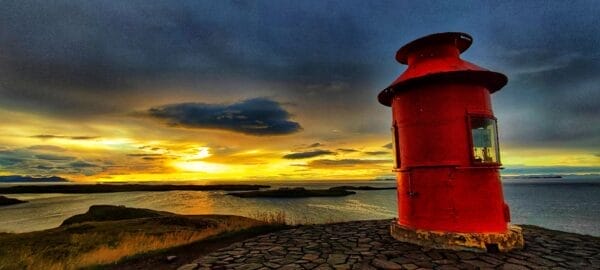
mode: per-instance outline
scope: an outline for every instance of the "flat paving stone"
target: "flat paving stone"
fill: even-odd
[[[179,269],[334,269],[513,269],[600,269],[600,238],[591,236],[550,230],[539,227],[526,225],[522,226],[525,239],[525,249],[503,253],[476,253],[460,251],[428,249],[415,245],[398,241],[392,238],[389,233],[390,220],[373,220],[371,221],[355,221],[330,224],[308,225],[258,236],[205,255],[190,263],[183,266]]]
[[[382,269],[394,270],[398,269],[402,269],[402,266],[393,262],[381,259],[374,259],[371,264],[376,267]]]
[[[327,261],[330,265],[334,265],[343,264],[345,263],[347,258],[348,258],[348,255],[342,254],[330,254],[328,257]]]
[[[183,265],[176,269],[179,270],[193,270],[197,268],[198,266],[198,264],[193,263],[191,264],[187,264]]]

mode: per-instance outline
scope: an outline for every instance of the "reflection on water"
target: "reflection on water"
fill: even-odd
[[[382,219],[396,217],[396,190],[379,190],[377,191],[357,191],[356,196],[282,199],[270,198],[239,198],[225,195],[225,192],[179,191],[157,192],[135,192],[92,194],[26,194],[9,196],[30,201],[27,203],[0,208],[0,231],[20,232],[46,229],[58,226],[65,218],[87,211],[90,205],[99,204],[124,205],[131,207],[147,208],[184,214],[227,214],[248,216],[252,217],[258,213],[284,211],[290,223],[305,222],[312,223],[368,219]],[[512,179],[504,182],[505,199],[510,206],[513,223],[522,224],[533,224],[555,229],[596,235],[600,235],[600,178],[591,178],[565,178],[561,180],[553,179],[547,181],[543,179],[525,180]],[[311,188],[326,188],[343,184],[381,186],[392,186],[395,182],[354,182],[350,183],[330,182],[279,182],[270,184],[275,188],[283,186],[303,186]]]

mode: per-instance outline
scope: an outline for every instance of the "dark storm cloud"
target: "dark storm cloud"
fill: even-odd
[[[100,138],[96,136],[72,136],[67,138],[70,138],[68,139],[77,140],[88,140]]]
[[[309,158],[326,155],[335,155],[335,152],[334,152],[327,150],[312,150],[314,151],[298,152],[284,155],[283,158],[286,159],[304,159]]]
[[[161,160],[166,159],[166,157],[158,156],[160,157],[155,157],[145,156],[147,157],[142,157],[142,159],[148,161]]]
[[[78,159],[75,157],[63,155],[49,154],[46,152],[56,152],[56,149],[45,147],[30,147],[26,148],[20,148],[4,150],[0,151],[0,170],[21,174],[38,174],[42,175],[53,174],[77,174],[92,175],[100,172],[106,169],[104,165]]]
[[[365,151],[364,153],[368,155],[386,155],[390,153],[387,151]]]
[[[390,143],[383,145],[382,148],[392,149],[393,145],[392,143]]]
[[[127,156],[134,157],[138,157],[142,159],[143,160],[149,161],[166,159],[168,157],[166,157],[162,154],[154,154],[142,153],[140,154],[127,154]]]
[[[63,152],[67,150],[67,149],[58,146],[50,145],[34,145],[29,147],[26,149],[34,150],[38,150],[54,152]]]
[[[492,96],[495,112],[499,120],[499,129],[501,142],[514,146],[557,147],[563,148],[596,149],[600,148],[600,104],[600,46],[600,26],[592,21],[593,14],[600,12],[600,6],[584,1],[574,5],[567,3],[556,2],[541,6],[535,2],[509,2],[496,6],[501,12],[494,12],[489,15],[493,22],[488,25],[489,31],[479,38],[475,36],[474,50],[477,57],[471,59],[476,63],[481,58],[481,64],[507,74],[509,78],[507,86]],[[511,15],[508,19],[500,21],[504,12]],[[537,10],[527,15],[522,10]],[[469,59],[467,51],[465,58]]]
[[[47,154],[38,154],[34,156],[35,158],[43,160],[58,161],[62,161],[73,160],[76,158],[74,157],[61,155]]]
[[[357,126],[357,133],[388,133],[386,127],[377,121],[364,121],[359,125],[353,124],[357,117],[389,120],[389,111],[377,105],[375,99],[378,90],[389,84],[404,68],[394,61],[393,56],[398,47],[413,39],[432,32],[463,31],[473,34],[474,44],[462,57],[490,69],[506,73],[509,77],[509,85],[493,96],[494,109],[500,120],[500,140],[512,144],[590,148],[598,149],[600,133],[598,120],[600,73],[600,26],[597,22],[600,6],[594,1],[553,1],[542,4],[538,1],[501,1],[492,3],[484,1],[411,2],[357,1],[212,1],[179,1],[175,4],[167,1],[39,1],[16,0],[2,2],[0,13],[0,107],[70,117],[79,117],[132,110],[132,103],[142,94],[165,91],[178,87],[212,97],[222,97],[222,88],[212,86],[235,82],[284,85],[274,90],[282,100],[294,100],[306,110],[322,107],[333,115],[343,112],[348,126]],[[248,89],[232,87],[228,95],[248,98]],[[146,88],[165,81],[166,87]]]
[[[597,73],[600,69],[600,55],[586,57],[576,54],[554,52],[550,55],[548,52],[538,53],[521,52],[506,56],[504,61],[516,63],[521,62],[522,69],[514,69],[511,81],[504,91],[511,91],[515,95],[495,94],[495,102],[501,107],[498,111],[501,131],[500,138],[510,144],[544,146],[579,147],[589,147],[596,148],[600,147],[600,85],[600,78]]]
[[[163,154],[127,154],[127,156],[138,157],[153,157],[160,156]]]
[[[24,161],[24,159],[15,157],[6,156],[2,156],[2,153],[0,153],[0,166],[3,167],[9,167],[20,163]]]
[[[32,138],[47,139],[52,139],[59,138],[63,139],[80,140],[90,140],[100,138],[96,136],[68,136],[60,135],[44,134],[41,134],[37,135],[31,136]]]
[[[337,151],[349,153],[357,152],[361,152],[360,151],[356,149],[346,148],[338,148]]]
[[[96,164],[95,164],[79,160],[79,161],[72,162],[68,164],[70,167],[77,168],[85,168],[96,167],[100,167]]]
[[[278,103],[266,98],[255,98],[232,104],[221,104],[189,103],[175,104],[152,108],[148,111],[149,115],[153,117],[167,120],[169,125],[193,128],[214,129],[228,130],[254,136],[282,135],[294,133],[301,130],[300,125],[296,122],[290,121],[291,115]]]
[[[98,98],[120,95],[124,97],[139,94],[138,85],[169,80],[195,82],[208,80],[225,81],[236,79],[262,81],[280,81],[310,85],[326,85],[330,82],[363,79],[370,71],[370,67],[361,61],[358,54],[367,47],[366,30],[343,4],[326,4],[337,10],[335,18],[331,20],[331,12],[315,8],[309,3],[257,2],[253,3],[181,1],[177,4],[159,1],[89,1],[83,2],[61,1],[6,1],[0,11],[0,24],[4,28],[0,34],[2,89],[0,93],[6,106],[21,107],[74,117],[128,109],[119,99],[106,99],[97,103]],[[345,50],[337,50],[343,45]]]

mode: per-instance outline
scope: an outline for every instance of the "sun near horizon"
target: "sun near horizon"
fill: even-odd
[[[215,129],[200,129],[174,126],[135,115],[118,115],[84,122],[53,118],[33,113],[20,113],[4,111],[0,117],[5,124],[1,138],[3,147],[0,157],[4,159],[2,175],[28,175],[47,176],[54,175],[80,182],[159,181],[199,181],[216,180],[239,181],[292,180],[370,180],[392,175],[392,155],[387,134],[376,135],[348,134],[334,130],[329,131],[331,138],[302,135],[311,133],[308,125],[296,133],[285,135],[258,135]],[[510,147],[501,144],[502,163],[507,167],[575,167],[577,173],[595,173],[594,168],[600,166],[597,156],[582,150],[547,148]],[[500,137],[506,128],[500,126]],[[78,129],[77,133],[67,132]]]
[[[7,3],[0,13],[0,135],[0,175],[59,176],[78,182],[113,181],[193,181],[216,180],[249,181],[273,180],[376,179],[393,177],[389,108],[379,105],[375,96],[406,68],[393,59],[398,46],[432,32],[463,31],[473,34],[477,45],[462,57],[508,76],[509,84],[491,98],[498,121],[501,161],[505,168],[561,168],[572,173],[600,173],[599,92],[598,29],[593,12],[585,5],[524,3],[491,9],[486,3],[455,4],[445,3],[426,4],[398,3],[387,6],[364,2],[344,3],[227,2],[181,5],[158,3],[143,5],[127,2],[53,4],[49,2],[33,4]],[[422,16],[398,16],[407,10]],[[532,14],[523,10],[541,11]]]

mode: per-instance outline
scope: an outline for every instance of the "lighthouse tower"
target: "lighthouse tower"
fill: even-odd
[[[396,55],[396,61],[409,66],[395,81],[378,95],[379,103],[392,108],[392,130],[394,150],[394,170],[397,176],[398,218],[391,226],[391,233],[396,239],[435,248],[464,249],[478,251],[498,250],[505,251],[524,246],[520,227],[510,225],[510,214],[508,205],[504,201],[499,171],[501,167],[497,122],[492,110],[491,94],[501,89],[507,82],[507,77],[503,74],[487,70],[460,58],[460,54],[470,47],[473,39],[468,34],[451,32],[429,35],[413,41],[400,48]]]

